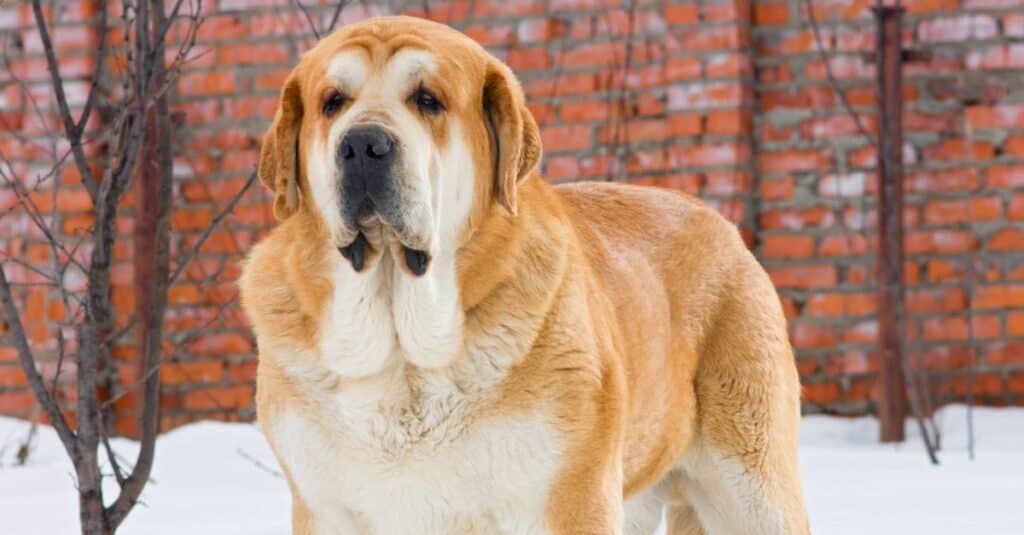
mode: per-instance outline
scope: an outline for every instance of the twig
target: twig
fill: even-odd
[[[223,209],[212,219],[211,224],[206,227],[193,246],[178,263],[171,275],[169,282],[173,283],[198,253],[205,242],[223,219],[230,214],[249,188],[255,183],[257,176],[257,172],[253,171],[238,192],[234,195]]]
[[[66,136],[73,152],[76,164],[82,176],[82,182],[95,204],[98,192],[96,181],[85,155],[81,142],[81,132],[76,125],[69,108],[63,85],[63,80],[59,72],[58,63],[43,12],[40,0],[32,0],[32,7],[36,23],[43,46],[52,86],[56,97]]]
[[[266,465],[250,455],[241,448],[240,447],[235,449],[239,456],[248,461],[261,470],[277,478],[282,479],[284,478],[283,474],[277,470],[267,466]]]
[[[845,92],[841,90],[838,82],[834,75],[824,47],[819,26],[814,12],[813,5],[811,0],[804,0],[805,5],[808,13],[808,19],[822,60],[824,65],[827,78],[838,98],[848,114],[853,120],[860,134],[878,151],[878,148],[875,140],[866,129],[862,123],[858,114],[854,111],[847,98]]]
[[[63,444],[69,453],[78,451],[78,445],[77,436],[72,430],[53,397],[52,393],[46,389],[43,380],[36,367],[35,360],[28,343],[17,307],[14,302],[10,287],[5,274],[0,264],[0,302],[3,306],[4,318],[9,330],[19,357],[19,361],[33,391],[43,408],[49,421],[56,431]]]

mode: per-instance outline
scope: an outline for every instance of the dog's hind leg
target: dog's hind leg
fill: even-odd
[[[718,312],[719,316],[701,349],[701,360],[695,379],[699,416],[699,439],[681,461],[688,481],[687,495],[706,531],[714,535],[749,534],[778,535],[805,535],[809,533],[798,467],[799,404],[800,386],[781,308],[766,276],[757,269],[737,274],[738,286]]]

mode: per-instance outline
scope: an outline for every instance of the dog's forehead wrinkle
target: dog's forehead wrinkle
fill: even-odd
[[[325,74],[329,81],[341,85],[344,90],[354,91],[360,88],[367,80],[369,73],[367,58],[361,49],[353,48],[346,48],[334,55],[328,63]]]
[[[437,69],[437,63],[431,53],[426,50],[419,48],[406,47],[396,52],[388,61],[386,69],[389,77],[397,80],[416,81],[426,74],[434,74]]]

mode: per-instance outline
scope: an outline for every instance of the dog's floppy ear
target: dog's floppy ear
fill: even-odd
[[[521,86],[508,67],[495,60],[489,64],[484,87],[484,111],[496,144],[495,181],[494,186],[498,202],[511,214],[517,214],[517,185],[532,172],[540,160],[542,151],[538,127],[527,107]]]
[[[262,183],[274,193],[273,213],[278,220],[284,220],[296,212],[299,206],[298,173],[298,139],[303,113],[300,87],[297,74],[293,72],[287,80],[282,90],[280,103],[273,122],[263,138],[258,174]]]

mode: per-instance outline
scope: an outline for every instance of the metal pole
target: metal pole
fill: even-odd
[[[879,287],[879,307],[878,318],[881,356],[880,389],[878,412],[880,423],[880,441],[885,442],[902,442],[904,438],[904,423],[907,413],[906,382],[903,367],[903,298],[904,292],[903,263],[902,114],[902,70],[901,21],[904,10],[901,6],[875,7],[876,22],[876,62],[878,105],[878,216],[879,250],[877,266],[877,276]]]

